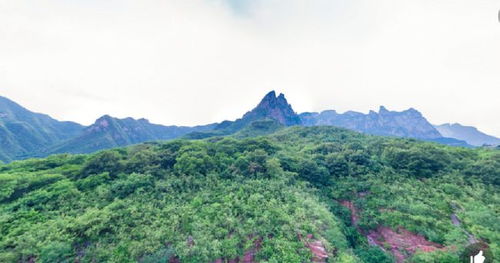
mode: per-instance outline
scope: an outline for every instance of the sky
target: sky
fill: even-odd
[[[0,5],[0,95],[7,97],[34,111],[48,114],[57,119],[75,121],[88,125],[105,113],[118,117],[146,118],[157,124],[196,125],[235,119],[254,107],[269,90],[284,93],[296,112],[334,110],[341,112],[352,110],[365,112],[383,105],[392,110],[418,109],[432,124],[457,123],[474,126],[500,138],[500,25],[498,17],[500,6],[497,0],[203,0],[1,0]]]

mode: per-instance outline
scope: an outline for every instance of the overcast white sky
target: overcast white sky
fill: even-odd
[[[351,110],[365,112],[383,105],[392,110],[402,110],[413,107],[419,110],[433,123],[456,122],[473,126],[500,137],[500,25],[498,20],[499,0],[88,0],[1,0],[0,5],[0,95],[10,98],[32,110],[49,114],[58,119],[90,124],[103,113],[118,117],[145,117],[156,123],[184,125],[202,124],[236,118],[256,105],[264,94],[272,89],[284,93],[297,112],[333,109],[341,112]]]

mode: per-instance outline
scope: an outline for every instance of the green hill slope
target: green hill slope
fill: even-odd
[[[489,247],[488,252],[500,259],[498,215],[500,172],[500,155],[497,150],[455,148],[412,140],[369,136],[333,127],[291,127],[263,137],[243,139],[216,137],[200,141],[179,140],[166,143],[151,143],[86,155],[57,155],[44,159],[26,160],[0,166],[0,262],[228,262],[232,260],[247,262],[458,262],[460,254],[470,243],[481,241]]]
[[[73,122],[61,122],[54,119],[47,115],[32,112],[26,109],[14,102],[4,97],[0,97],[0,161],[8,162],[17,159],[23,158],[40,149],[59,142],[74,136],[83,130],[83,126]]]

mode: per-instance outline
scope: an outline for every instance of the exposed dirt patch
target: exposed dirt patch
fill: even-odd
[[[310,249],[313,255],[312,262],[316,262],[321,263],[326,262],[326,260],[328,257],[328,253],[327,253],[325,248],[321,241],[314,241],[307,244],[307,245]]]
[[[343,200],[338,202],[351,211],[351,223],[357,230],[367,238],[369,245],[378,247],[384,251],[389,252],[395,257],[397,263],[405,262],[404,260],[418,251],[427,252],[445,249],[442,245],[428,241],[422,236],[411,232],[401,227],[400,227],[395,231],[388,227],[379,226],[376,230],[373,230],[368,233],[359,228],[358,223],[360,218],[359,211],[352,201]],[[385,212],[390,210],[382,208],[380,212]]]
[[[413,233],[401,227],[395,231],[390,228],[380,226],[374,231],[372,231],[366,236],[378,245],[387,249],[393,254],[398,263],[403,262],[408,256],[418,252],[416,251],[431,252],[437,250],[442,250],[445,248],[441,245],[427,240],[423,236]]]
[[[305,239],[299,234],[298,236],[299,240],[303,241],[305,244],[310,250],[313,256],[311,260],[311,262],[320,263],[325,263],[329,256],[327,251],[323,244],[320,240],[315,239],[313,235],[312,234],[308,234]]]

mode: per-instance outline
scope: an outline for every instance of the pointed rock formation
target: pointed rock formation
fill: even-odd
[[[274,91],[269,92],[253,110],[247,113],[243,117],[243,119],[251,119],[268,118],[273,119],[277,121],[281,124],[287,126],[299,125],[301,122],[299,117],[294,111],[291,106],[287,101],[284,94],[280,93],[277,97]]]
[[[275,91],[271,91],[265,96],[255,108],[248,112],[241,118],[233,122],[229,121],[223,122],[215,128],[218,130],[224,130],[228,133],[233,133],[240,130],[251,123],[258,120],[271,119],[282,125],[287,126],[300,125],[301,123],[300,117],[295,112],[287,101],[283,94],[276,95]]]

